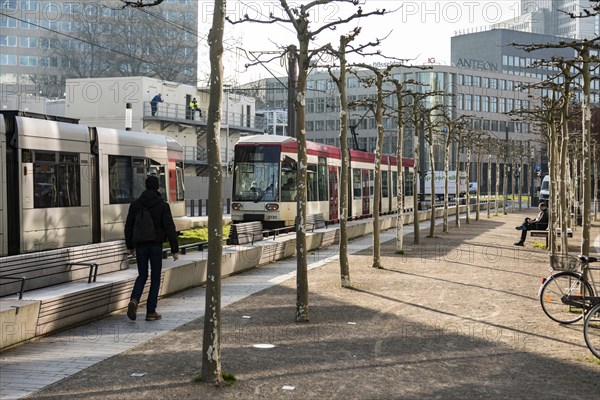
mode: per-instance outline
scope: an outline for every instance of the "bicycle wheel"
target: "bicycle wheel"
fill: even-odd
[[[548,317],[557,322],[565,324],[573,323],[580,320],[583,316],[582,295],[589,296],[593,294],[592,288],[587,281],[582,281],[581,274],[569,271],[563,271],[549,277],[540,288],[540,302],[543,310]],[[569,296],[578,296],[574,298],[569,298]]]
[[[590,310],[590,312],[586,315],[584,323],[584,335],[585,341],[588,347],[595,356],[600,359],[600,302]]]

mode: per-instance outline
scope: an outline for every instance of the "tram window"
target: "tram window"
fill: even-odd
[[[359,169],[354,169],[352,170],[353,176],[353,195],[354,199],[361,199],[362,197],[361,173]]]
[[[281,201],[296,201],[297,189],[296,179],[297,177],[297,165],[296,161],[286,155],[282,161],[281,176],[282,187],[281,194]]]
[[[389,189],[388,182],[388,172],[386,171],[382,171],[382,197],[386,198],[389,197],[389,192],[388,187]]]
[[[33,152],[34,166],[34,208],[71,207],[77,207],[81,205],[80,194],[81,189],[80,178],[80,170],[79,155],[75,153],[62,153],[39,151]]]
[[[327,177],[328,177],[327,171],[326,158],[319,157],[318,176],[318,197],[319,201],[328,201]]]
[[[398,191],[398,173],[396,172],[392,172],[392,189],[393,197],[397,197]]]
[[[185,200],[185,196],[184,177],[183,164],[181,163],[177,163],[176,170],[176,201],[183,201]]]
[[[412,172],[407,168],[405,168],[404,185],[404,195],[407,196],[412,196],[413,194],[414,174],[414,172]]]
[[[136,175],[134,175],[134,182],[136,186],[133,191],[136,199],[145,189],[145,181],[148,175],[152,175],[159,178],[159,192],[163,199],[168,199],[166,188],[167,184],[166,176],[165,171],[165,167],[159,163],[151,159],[148,160],[150,164],[148,170],[141,178],[143,179],[141,187],[137,187],[137,183]],[[139,193],[136,192],[139,190]]]
[[[369,189],[370,197],[373,198],[374,192],[374,171],[369,171]]]
[[[234,185],[233,201],[279,201],[280,171],[280,148],[267,146],[263,147],[237,147],[235,151]],[[282,169],[286,169],[286,173],[292,174],[291,169],[296,170],[295,164],[285,164],[285,160],[282,164]]]
[[[317,170],[317,166],[313,164],[309,164],[307,170],[307,201],[318,201],[318,183]]]
[[[132,184],[132,175],[133,171],[131,157],[123,156],[109,156],[109,204],[120,204],[133,202],[132,201],[133,196],[131,192]]]

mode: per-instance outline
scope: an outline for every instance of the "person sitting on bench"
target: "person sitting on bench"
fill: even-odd
[[[523,246],[527,235],[527,231],[536,230],[546,230],[548,227],[548,212],[547,205],[542,202],[539,206],[540,211],[536,219],[525,218],[524,223],[521,225],[516,227],[516,229],[521,231],[521,240],[513,244],[516,246]]]

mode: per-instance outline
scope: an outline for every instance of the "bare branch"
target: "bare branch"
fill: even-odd
[[[143,0],[128,1],[126,0],[119,0],[123,5],[122,7],[123,9],[128,7],[137,8],[151,7],[159,5],[164,1],[162,0],[152,0],[148,2],[146,2]]]

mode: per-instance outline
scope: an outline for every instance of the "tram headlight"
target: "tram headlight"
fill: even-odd
[[[268,211],[278,211],[279,209],[279,204],[273,203],[267,203],[265,206],[265,210]]]
[[[243,208],[242,204],[240,203],[232,203],[231,208],[233,209],[231,210],[237,211],[241,211]]]

